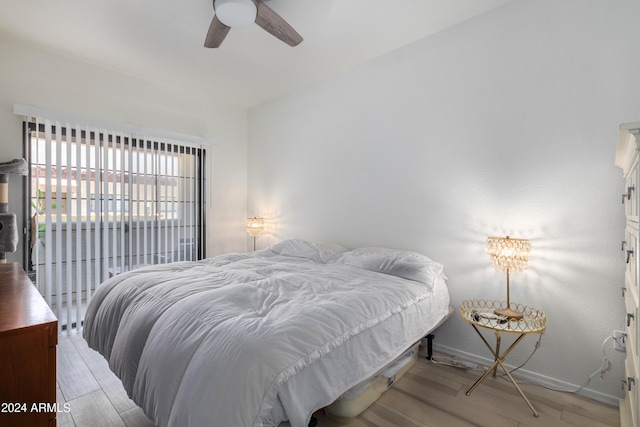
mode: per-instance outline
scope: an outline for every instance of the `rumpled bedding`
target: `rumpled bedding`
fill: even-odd
[[[363,268],[355,262],[341,262],[350,250],[293,239],[259,252],[225,255],[194,262],[181,262],[140,268],[111,278],[98,287],[87,309],[83,333],[90,347],[101,353],[122,382],[127,392],[158,427],[218,426],[225,427],[275,426],[288,419],[293,427],[306,427],[314,411],[329,404],[347,390],[377,372],[432,329],[448,313],[449,297],[441,265],[423,257],[429,268],[421,268],[419,281]]]

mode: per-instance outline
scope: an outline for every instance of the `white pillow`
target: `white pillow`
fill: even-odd
[[[312,242],[301,239],[291,239],[285,240],[274,245],[269,249],[275,254],[305,258],[321,263],[326,263],[334,261],[348,249],[338,244],[319,242]]]
[[[345,253],[336,261],[340,263],[399,277],[423,283],[431,289],[433,288],[435,280],[443,273],[443,266],[420,253],[377,247],[363,247]]]

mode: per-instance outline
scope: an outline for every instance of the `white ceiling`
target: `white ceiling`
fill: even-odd
[[[0,36],[16,38],[56,53],[151,81],[200,93],[222,103],[248,108],[326,77],[503,5],[513,0],[266,0],[267,4],[293,26],[305,39],[299,46],[292,48],[267,33],[256,25],[232,29],[219,49],[207,49],[203,47],[205,36],[214,13],[211,0],[0,0]]]

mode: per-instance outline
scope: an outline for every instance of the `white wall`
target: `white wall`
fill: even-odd
[[[543,309],[548,315],[548,327],[539,350],[523,370],[528,377],[564,386],[580,385],[602,364],[602,342],[615,329],[623,329],[623,262],[619,251],[625,223],[620,199],[624,181],[614,162],[619,123],[640,120],[640,34],[637,30],[640,1],[522,0],[376,59],[299,92],[259,106],[249,111],[248,214],[268,216],[270,232],[257,240],[259,248],[291,236],[332,241],[351,247],[377,245],[419,251],[445,264],[454,308],[466,298],[505,299],[505,276],[494,271],[483,249],[487,235],[506,235],[531,239],[533,251],[526,273],[512,277],[511,300]],[[438,348],[480,361],[490,355],[473,331],[456,313],[435,335]],[[624,354],[614,352],[611,344],[606,348],[615,366],[602,382],[596,376],[585,393],[608,402],[619,396]],[[510,362],[516,366],[527,358],[535,340],[531,337],[513,353]]]
[[[207,151],[209,173],[208,180],[207,252],[210,256],[225,252],[246,251],[246,234],[244,227],[246,199],[247,111],[217,104],[197,94],[155,84],[40,50],[0,36],[0,136],[0,162],[23,156],[21,118],[13,114],[13,104],[23,104],[125,124],[198,136],[215,142]],[[17,213],[21,220],[21,201],[24,196],[19,177],[10,178],[10,210]],[[7,256],[9,261],[22,261],[21,249]]]

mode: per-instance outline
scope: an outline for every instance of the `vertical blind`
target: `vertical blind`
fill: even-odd
[[[84,317],[84,310],[97,286],[108,278],[126,271],[154,264],[201,259],[205,256],[204,171],[205,150],[203,146],[170,140],[159,140],[125,132],[38,118],[27,118],[25,122],[25,154],[31,168],[28,187],[30,201],[28,244],[25,266],[35,278],[37,287],[58,318],[60,331],[80,328]]]

